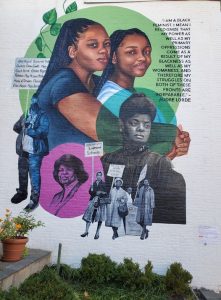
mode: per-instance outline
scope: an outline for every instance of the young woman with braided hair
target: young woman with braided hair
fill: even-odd
[[[115,100],[111,103],[113,107],[107,107],[117,114],[120,108],[120,105],[135,91],[134,84],[135,78],[144,76],[151,63],[151,51],[152,49],[150,41],[147,35],[142,31],[136,28],[125,30],[115,30],[110,37],[111,43],[111,48],[109,61],[95,90],[95,95],[99,101],[103,104],[114,95],[116,95]],[[190,142],[189,133],[181,130],[172,124],[161,124],[166,123],[164,117],[158,109],[154,122],[155,128],[153,128],[154,134],[156,137],[158,132],[164,132],[166,128],[176,133],[176,137],[171,150],[166,154],[170,159],[187,154]]]

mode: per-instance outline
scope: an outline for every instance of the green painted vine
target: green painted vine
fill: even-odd
[[[44,24],[40,30],[39,36],[35,39],[35,44],[39,52],[37,55],[37,58],[46,58],[47,56],[45,53],[46,48],[52,54],[52,50],[49,46],[45,38],[45,33],[49,32],[51,36],[56,36],[59,34],[62,24],[57,22],[58,17],[57,16],[57,12],[55,8],[52,9],[43,14],[42,18],[44,22]],[[67,0],[65,0],[63,4],[63,9],[65,14],[68,14],[77,10],[77,4],[75,1],[73,2],[65,8],[65,4]],[[47,26],[47,30],[45,30],[46,28]]]

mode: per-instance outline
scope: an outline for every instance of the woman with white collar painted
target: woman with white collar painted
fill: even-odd
[[[116,239],[118,236],[118,229],[121,225],[123,220],[123,218],[119,215],[118,208],[120,204],[127,203],[127,192],[122,188],[123,182],[124,181],[120,178],[116,178],[114,182],[115,186],[115,187],[111,189],[110,194],[111,203],[107,205],[107,212],[105,225],[109,227],[112,227],[113,231],[113,234],[112,239]]]

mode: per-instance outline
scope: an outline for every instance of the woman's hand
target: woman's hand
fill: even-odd
[[[177,134],[174,145],[172,149],[167,155],[168,158],[173,159],[176,157],[182,156],[187,154],[188,152],[191,140],[190,137],[189,132],[183,131],[181,125],[179,125],[177,129]]]
[[[191,140],[188,132],[184,131],[180,131],[180,132],[177,136],[175,141],[176,149],[176,156],[179,156],[186,155],[188,152]]]

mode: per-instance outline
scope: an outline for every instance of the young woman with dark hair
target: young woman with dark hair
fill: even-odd
[[[116,114],[119,113],[120,105],[135,91],[134,84],[135,78],[144,76],[151,63],[151,53],[152,47],[148,36],[142,31],[136,28],[125,30],[117,30],[110,35],[111,45],[111,50],[108,64],[103,73],[100,81],[95,90],[95,95],[99,101],[103,104],[114,95],[117,95],[112,103],[112,107],[107,107]],[[163,114],[158,109],[154,123],[155,121],[154,135],[156,136],[161,133],[168,127],[170,132],[176,133],[168,135],[174,135],[174,145],[167,155],[170,159],[187,154],[190,142],[189,132],[181,131],[172,124],[160,124],[162,123],[166,123]]]
[[[97,22],[82,18],[66,21],[63,25],[57,39],[44,77],[37,91],[38,101],[41,108],[47,113],[50,122],[50,126],[48,138],[49,140],[49,148],[51,149],[58,145],[69,142],[84,143],[97,139],[96,132],[96,118],[101,105],[91,94],[98,82],[99,78],[93,74],[96,71],[103,71],[107,64],[110,50],[110,40],[103,26]]]
[[[108,64],[104,71],[98,84],[94,92],[97,97],[103,101],[103,91],[108,92],[106,86],[112,82],[118,85],[118,87],[113,85],[116,89],[115,92],[125,89],[129,91],[134,92],[134,82],[136,77],[140,77],[144,76],[147,70],[151,63],[151,44],[149,39],[146,34],[142,31],[136,28],[125,30],[117,30],[112,33],[110,37],[111,43],[111,49]]]

